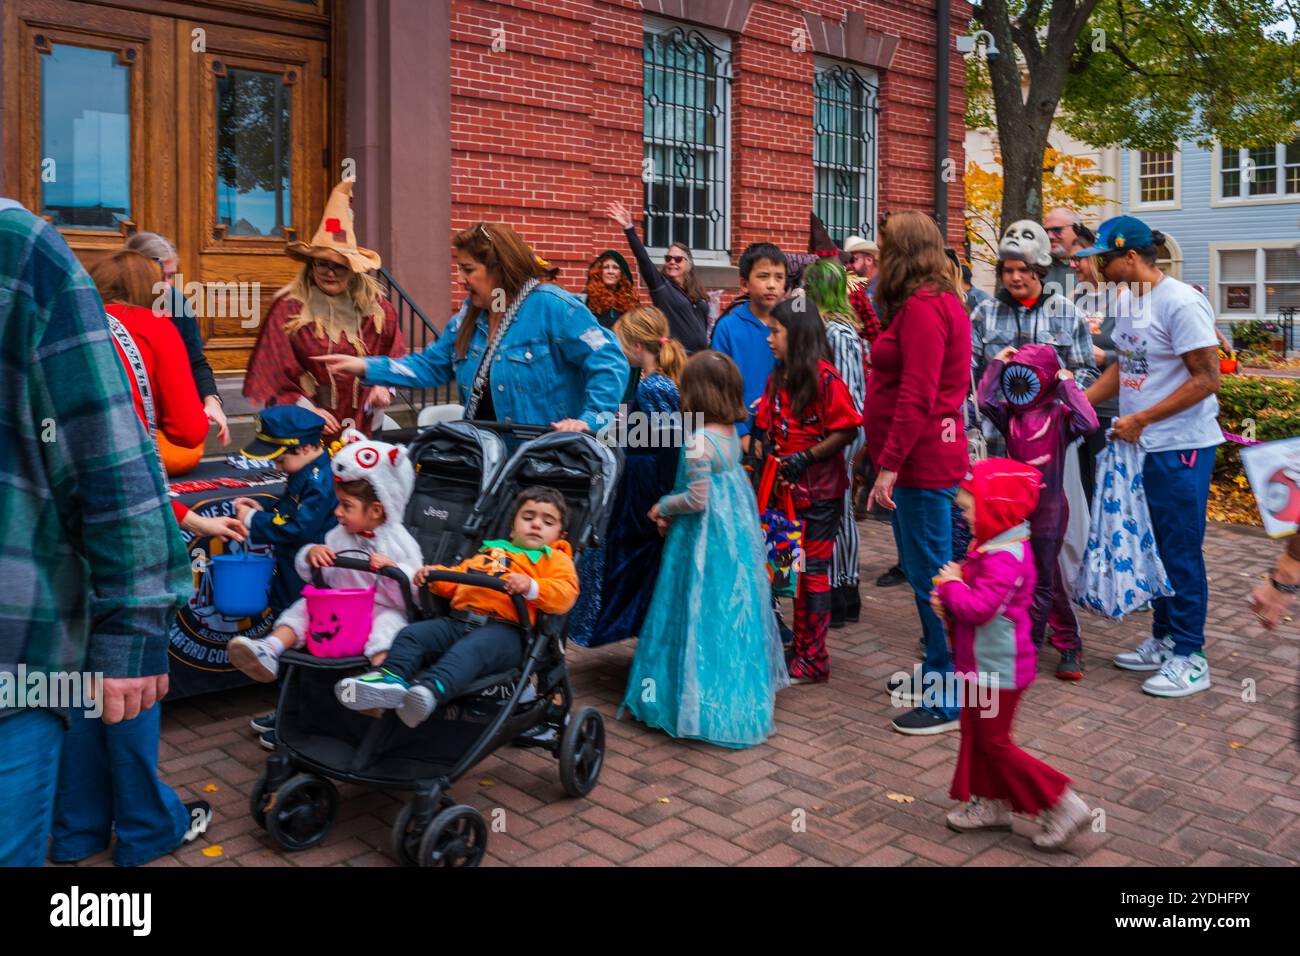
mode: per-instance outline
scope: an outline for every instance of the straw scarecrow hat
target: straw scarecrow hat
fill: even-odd
[[[295,241],[286,245],[286,254],[297,260],[307,262],[314,258],[322,258],[337,262],[344,262],[355,272],[361,273],[380,268],[381,258],[377,252],[358,246],[353,226],[353,215],[351,207],[353,181],[345,180],[336,184],[327,201],[321,224],[309,243]]]

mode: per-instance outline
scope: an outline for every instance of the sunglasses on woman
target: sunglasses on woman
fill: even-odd
[[[685,256],[677,255],[665,255],[664,258],[665,263],[683,263],[687,261]]]

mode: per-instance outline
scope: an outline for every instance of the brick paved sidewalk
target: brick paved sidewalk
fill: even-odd
[[[1300,755],[1296,750],[1298,625],[1266,635],[1245,608],[1247,588],[1272,560],[1278,545],[1255,533],[1213,524],[1205,545],[1212,577],[1208,648],[1214,687],[1182,702],[1141,695],[1140,677],[1110,667],[1110,656],[1139,642],[1149,616],[1119,625],[1083,618],[1089,673],[1079,686],[1053,680],[1054,655],[1047,654],[1017,722],[1019,742],[1073,777],[1081,795],[1105,811],[1105,831],[1080,836],[1072,854],[1045,855],[1032,847],[1021,825],[1014,834],[955,834],[943,823],[958,737],[903,737],[888,727],[893,713],[884,686],[889,674],[914,663],[919,629],[906,588],[877,589],[873,580],[892,562],[893,546],[886,524],[863,523],[863,616],[860,625],[831,633],[832,679],[828,685],[792,687],[778,695],[778,733],[763,746],[740,752],[676,741],[615,716],[632,651],[628,644],[569,653],[578,702],[595,704],[606,717],[608,753],[599,785],[586,801],[563,796],[555,760],[545,753],[507,748],[490,757],[452,790],[455,798],[484,812],[504,808],[506,832],[491,833],[485,865],[1130,865],[1300,864]],[[248,793],[266,759],[246,721],[273,706],[273,691],[259,687],[167,706],[161,758],[162,775],[186,797],[203,796],[216,808],[207,838],[152,865],[390,865],[389,829],[403,797],[344,786],[338,820],[323,846],[297,854],[283,854],[247,815]],[[1254,681],[1254,702],[1243,702],[1245,681]],[[806,831],[793,832],[797,817],[806,816]],[[86,863],[106,864],[107,853]]]

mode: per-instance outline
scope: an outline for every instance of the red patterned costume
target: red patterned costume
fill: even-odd
[[[385,298],[377,300],[383,316],[337,316],[330,314],[328,299],[339,299],[345,308],[352,305],[347,295],[331,297],[313,289],[308,298],[316,308],[311,319],[303,319],[304,302],[284,293],[275,300],[261,330],[249,364],[244,387],[245,397],[264,404],[288,404],[305,398],[315,406],[330,411],[344,428],[350,419],[360,431],[371,435],[372,409],[368,408],[373,386],[364,386],[352,374],[330,373],[313,357],[327,354],[402,357],[407,350],[393,307]],[[326,431],[326,442],[336,439],[339,433]]]

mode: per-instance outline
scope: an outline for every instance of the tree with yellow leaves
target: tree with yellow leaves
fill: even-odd
[[[966,233],[973,259],[990,263],[996,262],[998,245],[1002,230],[1003,176],[1001,169],[1002,158],[1000,152],[994,152],[996,170],[986,170],[974,161],[968,162],[965,174]],[[1094,171],[1095,164],[1090,159],[1067,155],[1049,146],[1043,155],[1042,200],[1044,210],[1063,207],[1079,211],[1103,203],[1104,197],[1097,188],[1113,178]]]

